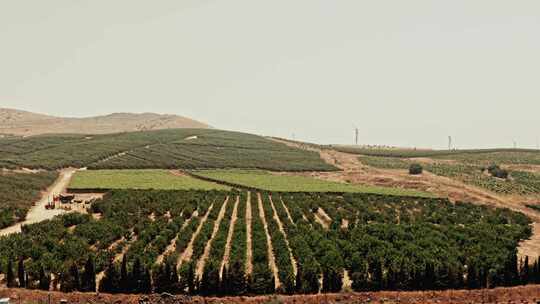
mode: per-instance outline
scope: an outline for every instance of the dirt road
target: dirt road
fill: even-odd
[[[51,210],[44,209],[49,200],[52,200],[52,196],[62,193],[66,190],[76,169],[69,168],[61,170],[58,178],[53,185],[48,188],[42,195],[42,197],[28,212],[25,220],[14,225],[0,230],[0,236],[10,235],[9,234],[21,232],[22,225],[26,225],[36,223],[53,218],[53,217],[68,212],[58,208]]]

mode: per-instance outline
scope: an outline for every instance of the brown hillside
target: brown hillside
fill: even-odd
[[[24,136],[43,134],[59,133],[101,134],[122,132],[176,128],[209,128],[208,125],[185,117],[174,115],[165,115],[150,113],[137,114],[125,113],[116,113],[104,116],[100,116],[84,118],[67,118],[51,116],[12,109],[0,108],[0,134],[8,134]]]

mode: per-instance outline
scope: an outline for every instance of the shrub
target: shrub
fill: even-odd
[[[488,167],[488,172],[494,177],[495,177],[503,179],[507,179],[509,174],[507,170],[501,168],[497,165],[493,164]]]
[[[414,175],[418,175],[423,173],[423,168],[420,164],[414,163],[415,164],[411,164],[409,168],[409,174]]]

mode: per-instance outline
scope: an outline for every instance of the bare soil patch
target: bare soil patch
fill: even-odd
[[[251,196],[251,192],[247,192],[246,214],[246,226],[247,224],[246,231],[247,236],[246,249],[246,275],[251,274],[253,269],[253,265],[252,260],[253,260],[252,253],[252,219]]]

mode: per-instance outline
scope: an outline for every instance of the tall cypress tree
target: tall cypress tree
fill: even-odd
[[[16,287],[15,277],[13,269],[13,263],[11,259],[11,257],[8,261],[6,268],[7,268],[6,273],[7,288],[12,288]]]
[[[95,268],[94,264],[93,259],[90,255],[86,262],[81,280],[81,291],[88,292],[95,292],[96,290],[96,279]]]
[[[529,283],[530,281],[530,273],[529,258],[530,257],[526,256],[522,265],[521,276],[521,281],[524,285]]]
[[[24,261],[22,257],[19,259],[18,266],[18,274],[19,286],[20,288],[24,288],[26,287],[25,276]]]
[[[77,266],[74,262],[71,266],[69,271],[73,286],[73,290],[77,290],[77,291],[81,289],[80,284],[80,280],[79,271]]]
[[[133,291],[137,292],[141,292],[141,282],[142,278],[141,267],[141,263],[139,257],[136,257],[133,264],[132,271],[130,277],[130,290]]]
[[[130,280],[128,274],[126,257],[124,256],[122,259],[121,265],[120,276],[120,291],[124,293],[128,293],[131,291],[129,290]]]
[[[150,271],[148,268],[144,268],[143,273],[141,278],[141,282],[139,286],[139,292],[144,294],[148,294],[152,293],[152,284]]]
[[[99,290],[100,292],[113,293],[118,293],[120,290],[120,276],[116,268],[116,265],[111,261],[105,272],[105,274],[103,278],[100,283]]]
[[[45,273],[43,266],[40,267],[39,278],[39,284],[38,286],[40,290],[49,291],[50,285],[50,277],[49,275]]]

